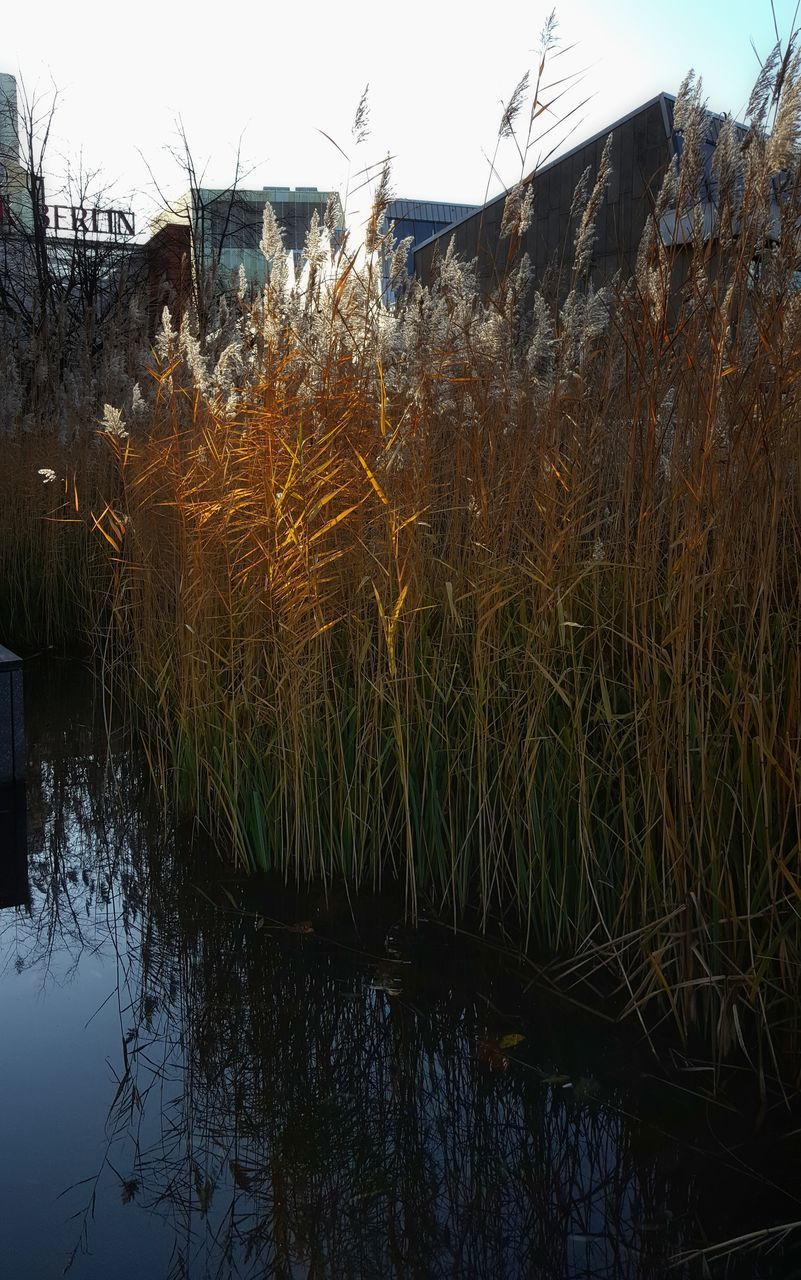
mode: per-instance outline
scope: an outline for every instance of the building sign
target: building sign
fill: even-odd
[[[43,228],[56,234],[90,234],[122,239],[135,236],[135,216],[133,212],[119,209],[90,208],[40,203],[39,208]],[[14,208],[5,196],[0,193],[0,230],[11,230],[17,223],[17,230],[27,222],[18,212],[15,219]]]
[[[45,230],[59,236],[98,236],[117,240],[131,238],[136,234],[134,212],[125,209],[51,203],[47,200],[43,176],[38,173],[26,173],[18,166],[12,166],[11,173],[5,164],[0,163],[0,232],[16,231],[25,234]]]
[[[52,204],[41,204],[40,209],[45,227],[56,233],[81,233],[107,235],[117,238],[135,235],[135,216],[133,212],[116,209],[88,208],[80,206],[68,206]]]

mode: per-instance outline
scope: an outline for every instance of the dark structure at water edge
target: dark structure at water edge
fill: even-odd
[[[23,710],[22,660],[0,644],[0,908],[21,905],[28,900],[25,783],[25,740]]]
[[[0,786],[23,781],[25,774],[25,761],[22,672],[22,659],[0,644]]]

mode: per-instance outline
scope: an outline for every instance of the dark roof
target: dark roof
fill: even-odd
[[[602,139],[626,122],[645,111],[657,103],[661,104],[666,137],[670,138],[672,130],[672,109],[676,97],[663,92],[656,95],[589,137],[582,140],[565,152],[560,154],[534,170],[525,177],[524,181],[528,182],[564,162],[585,148]],[[482,209],[489,209],[506,199],[509,190],[505,190],[481,206],[475,207],[446,229],[433,235],[415,247],[415,254],[440,237],[449,235],[460,225]]]
[[[628,121],[658,103],[661,107],[666,137],[670,142],[674,153],[680,160],[684,143],[682,132],[674,128],[675,95],[662,92],[577,144],[527,175],[525,181],[529,181],[566,161],[585,148],[599,141]],[[712,160],[719,135],[727,115],[706,111],[706,125],[702,142],[702,155],[703,169],[702,188],[699,194],[701,200],[714,206],[717,200],[718,182]],[[445,230],[436,233],[415,247],[416,253],[443,236],[448,236],[478,211],[481,205],[464,214]],[[488,210],[504,200],[508,192],[504,191],[482,206]],[[740,123],[735,123],[738,134],[742,140],[747,132],[747,127]]]
[[[399,197],[389,200],[386,211],[386,217],[391,220],[410,219],[433,222],[455,222],[478,211],[480,206],[461,203],[409,199]]]

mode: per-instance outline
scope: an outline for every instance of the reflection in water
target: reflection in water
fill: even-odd
[[[375,900],[353,925],[346,900],[278,898],[180,873],[173,835],[149,802],[141,761],[119,741],[112,751],[91,725],[89,688],[64,676],[29,699],[32,911],[0,915],[0,1026],[15,1029],[0,1042],[0,1082],[13,1081],[14,1111],[0,1111],[2,1203],[13,1209],[0,1232],[12,1274],[39,1280],[69,1264],[77,1277],[537,1277],[543,1280],[660,1277],[681,1250],[801,1215],[797,1202],[782,1192],[774,1147],[758,1181],[744,1166],[754,1155],[723,1106],[706,1110],[686,1089],[660,1085],[659,1118],[632,1047],[542,1000],[522,1002],[512,977],[483,950],[458,943],[431,925],[407,932],[392,904]],[[775,1277],[789,1273],[790,1260],[775,1254],[712,1264],[708,1274]],[[671,1271],[678,1277],[704,1274],[694,1262]]]

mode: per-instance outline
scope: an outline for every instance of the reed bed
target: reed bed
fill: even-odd
[[[86,646],[102,613],[112,581],[107,558],[81,508],[83,498],[89,507],[97,507],[101,492],[113,485],[114,477],[111,466],[98,467],[97,449],[65,447],[54,437],[31,435],[3,443],[3,464],[0,468],[0,503],[3,531],[0,541],[0,616],[5,643],[20,646],[27,654],[54,647],[62,651]],[[91,491],[83,495],[76,477],[88,476]]]
[[[286,878],[376,886],[386,877],[405,882],[410,915],[424,907],[459,921],[470,908],[534,953],[564,958],[567,972],[585,979],[605,965],[642,1018],[672,1015],[684,1034],[700,1023],[722,1053],[735,1044],[750,1053],[753,1021],[792,1046],[801,944],[799,839],[801,660],[798,570],[801,294],[795,291],[800,198],[791,172],[758,100],[745,146],[729,126],[718,149],[719,207],[715,239],[701,234],[686,178],[700,162],[701,88],[690,80],[676,109],[686,154],[657,197],[633,279],[593,288],[588,248],[599,186],[576,211],[574,264],[548,290],[515,254],[527,211],[518,191],[508,217],[510,268],[490,299],[479,296],[474,269],[448,252],[431,291],[403,277],[403,256],[378,235],[382,189],[363,248],[333,247],[324,226],[311,228],[303,277],[289,282],[279,229],[266,213],[263,248],[272,270],[264,291],[224,298],[209,330],[165,314],[146,377],[119,410],[106,406],[99,457],[114,475],[87,522],[106,557],[108,585],[89,629],[142,721],[151,765],[167,794],[200,817],[241,867],[280,870]],[[657,230],[664,210],[687,208],[693,243],[671,250]],[[798,114],[798,68],[784,67],[778,110]],[[395,304],[381,302],[380,265],[390,253]]]
[[[52,646],[64,650],[90,643],[106,613],[113,577],[105,544],[94,518],[117,492],[116,463],[103,442],[104,402],[124,405],[130,421],[140,421],[142,401],[138,379],[143,379],[150,360],[145,299],[130,295],[111,308],[100,336],[90,313],[76,333],[61,312],[36,326],[29,318],[0,313],[0,629],[5,644],[14,644],[28,653]]]

